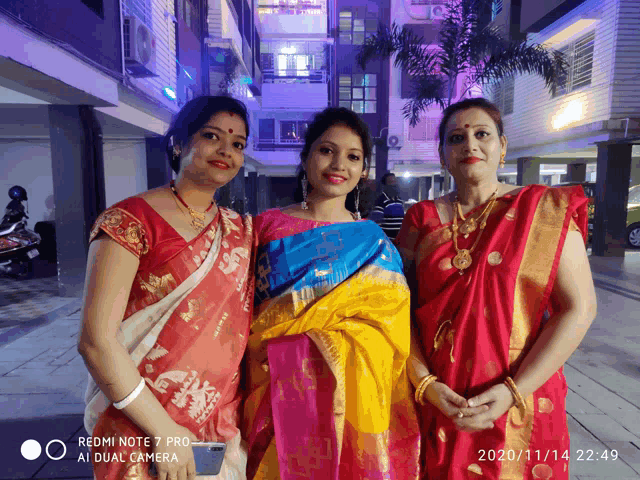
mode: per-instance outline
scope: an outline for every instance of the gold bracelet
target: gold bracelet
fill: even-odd
[[[425,393],[427,388],[438,379],[436,375],[430,374],[423,378],[416,389],[415,393],[415,397],[416,403],[424,406],[426,404],[423,400],[424,393]]]
[[[515,401],[516,405],[520,411],[522,418],[524,418],[527,410],[526,404],[524,399],[520,393],[515,383],[511,377],[507,377],[504,383],[510,391]]]

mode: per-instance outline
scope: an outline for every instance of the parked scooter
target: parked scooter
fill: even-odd
[[[37,247],[42,239],[38,234],[26,228],[26,219],[29,218],[22,203],[27,200],[27,192],[22,186],[14,186],[9,189],[10,201],[6,208],[4,216],[0,225],[0,274],[8,275],[17,278],[31,277],[33,273],[33,259],[39,255]]]

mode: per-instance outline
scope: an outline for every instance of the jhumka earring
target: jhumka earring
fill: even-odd
[[[304,210],[308,210],[309,209],[307,201],[307,196],[308,182],[306,174],[306,172],[303,172],[303,176],[301,182],[302,186],[302,190],[303,200],[301,204],[301,208]]]
[[[359,200],[360,192],[359,187],[360,186],[356,185],[355,194],[355,219],[357,220],[361,220],[361,215],[359,209]]]
[[[499,167],[502,168],[505,166],[504,154],[500,156],[502,157],[501,158],[499,163]]]

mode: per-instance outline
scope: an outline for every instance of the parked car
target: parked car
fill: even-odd
[[[640,185],[632,186],[629,192],[627,211],[627,243],[631,248],[640,249]]]
[[[579,185],[583,188],[585,195],[588,199],[588,242],[592,241],[591,240],[594,226],[595,208],[595,196],[596,186],[595,182],[566,182],[553,186],[568,186]]]
[[[627,245],[632,248],[640,249],[640,185],[635,185],[629,189],[627,212]],[[585,193],[589,200],[588,211],[588,221],[589,241],[593,232],[595,209],[595,182],[570,182],[561,184],[555,186],[577,185],[581,185]]]

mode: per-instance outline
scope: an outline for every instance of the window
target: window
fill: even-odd
[[[183,12],[182,12],[184,21],[196,37],[200,38],[200,18],[198,9],[194,5],[191,0],[183,0]]]
[[[357,9],[360,16],[355,18],[351,9],[343,9],[339,14],[339,42],[343,45],[363,45],[366,38],[376,33],[378,22],[376,14],[362,9]]]
[[[515,81],[514,77],[509,77],[504,79],[494,86],[493,97],[493,101],[500,110],[503,115],[505,115],[513,113],[514,103],[514,95]]]
[[[435,142],[439,123],[439,119],[434,117],[422,117],[419,123],[412,127],[409,123],[408,136],[409,141],[427,142]]]
[[[125,0],[123,4],[123,12],[125,16],[132,15],[136,16],[139,19],[148,27],[151,29],[151,0]]]
[[[284,143],[302,143],[304,140],[304,136],[308,127],[308,121],[280,121],[280,141]]]
[[[357,113],[376,113],[377,91],[377,74],[355,74],[351,75],[339,75],[339,105],[351,109]]]
[[[275,119],[259,119],[259,139],[262,140],[271,140],[271,141],[275,140]]]
[[[561,81],[555,96],[560,96],[571,92],[577,89],[591,84],[591,78],[593,63],[593,55],[595,39],[595,33],[591,32],[559,50],[560,52],[564,54],[567,61],[567,74]]]
[[[503,0],[493,0],[492,5],[492,20],[493,20],[502,12],[503,6]]]
[[[327,15],[327,4],[326,0],[259,0],[258,5],[258,13],[261,15],[271,14],[286,15]]]

